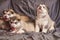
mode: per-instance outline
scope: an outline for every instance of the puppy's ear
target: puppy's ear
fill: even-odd
[[[47,10],[49,10],[49,9],[48,5],[45,5]]]
[[[3,9],[3,14],[6,14],[9,10],[10,9],[5,9],[4,11]]]
[[[9,9],[9,11],[13,11],[13,9]]]
[[[15,12],[13,9],[9,9],[9,10],[11,13],[12,14],[16,13]]]
[[[49,10],[49,7],[47,5],[47,10]]]
[[[9,9],[10,12],[14,12],[14,10],[13,9]]]
[[[11,14],[14,14],[13,10],[12,12],[11,10]]]
[[[6,10],[3,10],[3,14],[6,14],[7,13]]]

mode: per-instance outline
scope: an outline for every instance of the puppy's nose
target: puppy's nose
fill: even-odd
[[[41,9],[41,6],[38,8]]]

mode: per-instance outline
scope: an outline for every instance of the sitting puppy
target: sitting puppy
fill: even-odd
[[[35,31],[37,32],[41,31],[45,33],[47,33],[49,31],[54,30],[54,22],[50,17],[48,13],[48,9],[47,9],[46,5],[42,4],[40,4],[37,9],[37,13],[36,20],[36,26]]]
[[[16,18],[15,19],[11,19],[9,22],[11,26],[12,30],[11,34],[12,33],[21,33],[30,32],[34,31],[34,27],[33,23],[28,23],[20,19]]]

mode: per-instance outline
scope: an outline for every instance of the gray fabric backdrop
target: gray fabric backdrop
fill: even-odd
[[[60,0],[0,0],[0,16],[2,16],[3,12],[2,14],[3,10],[11,8],[16,12],[19,13],[23,13],[23,14],[28,16],[33,20],[35,20],[36,13],[36,9],[40,3],[45,4],[48,6],[49,10],[49,14],[53,21],[55,21],[56,25],[55,23],[56,30],[50,34],[51,33],[45,34],[40,34],[44,36],[40,36],[44,38],[42,40],[60,40],[60,2],[59,4]],[[45,38],[46,38],[47,39],[45,39]]]

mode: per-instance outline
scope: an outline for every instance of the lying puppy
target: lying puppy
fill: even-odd
[[[12,33],[21,33],[30,32],[34,31],[34,27],[33,23],[28,23],[24,21],[20,20],[22,19],[14,18],[16,19],[11,19],[9,23],[10,23],[12,30],[11,34]]]
[[[48,13],[48,9],[47,9],[46,5],[42,4],[40,4],[37,9],[37,13],[36,20],[36,26],[35,31],[37,32],[41,31],[45,33],[47,33],[49,31],[54,30],[54,22],[50,17]]]
[[[3,13],[3,19],[4,17],[5,21],[9,21],[11,17],[12,17],[16,16],[15,12],[11,9],[7,9],[9,10],[5,10],[3,11],[4,15]]]
[[[4,10],[3,13],[4,13],[3,18],[6,20],[4,21],[9,21],[11,19],[9,18],[15,17],[19,18],[24,21],[29,21],[30,20],[29,17],[25,16],[21,16],[21,15],[14,12],[14,10],[10,9],[6,10]]]

